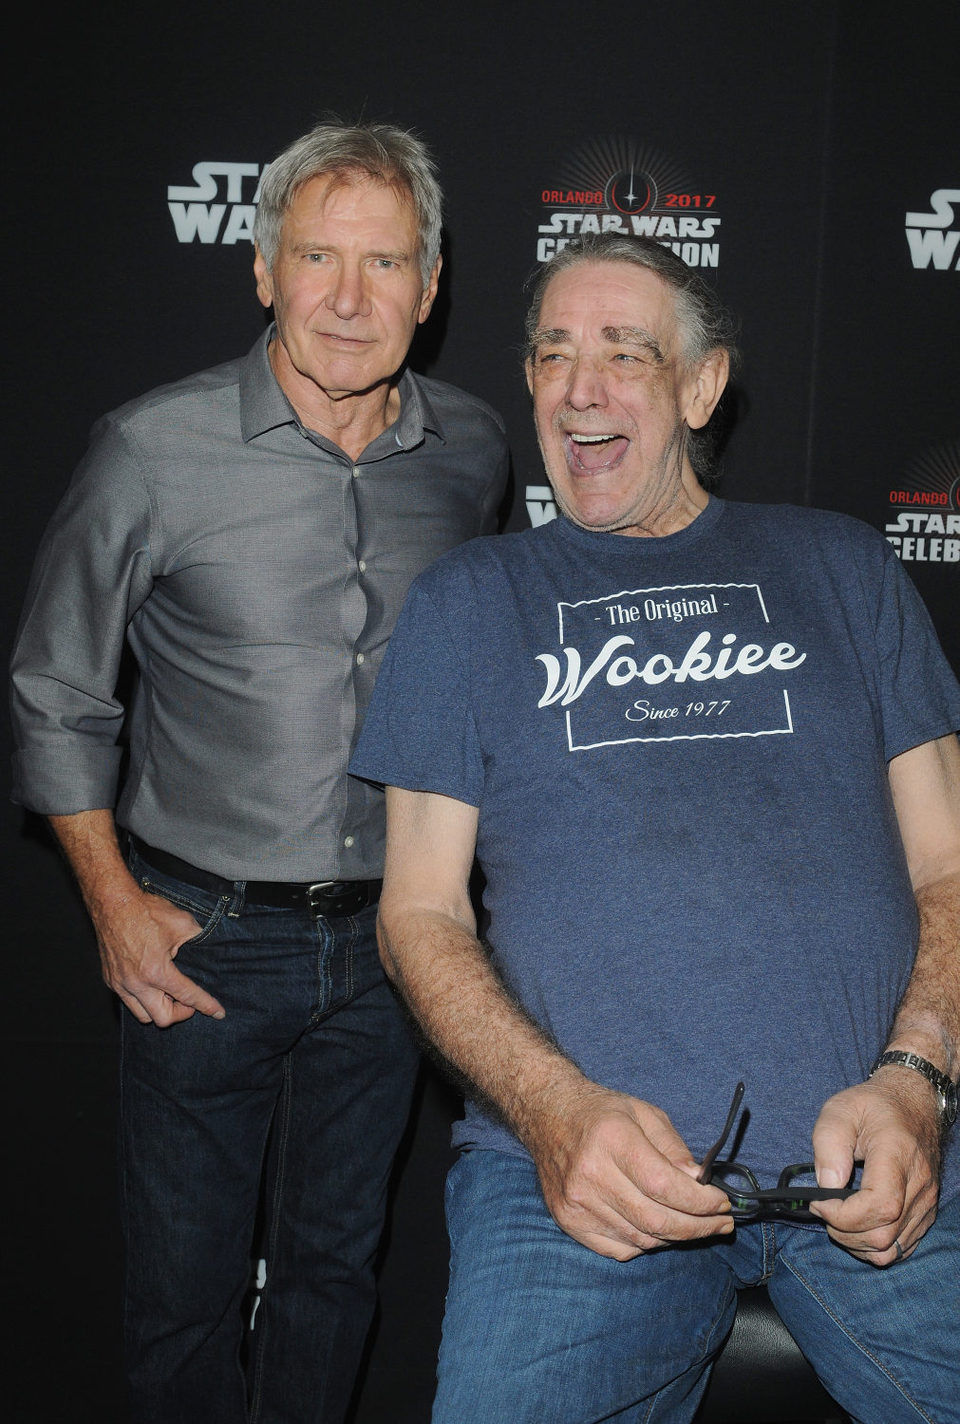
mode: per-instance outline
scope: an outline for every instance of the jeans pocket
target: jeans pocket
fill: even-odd
[[[165,900],[192,915],[200,926],[199,932],[185,943],[196,944],[203,943],[213,934],[229,903],[228,897],[208,895],[198,889],[165,878],[161,880],[153,878],[149,873],[140,873],[137,878],[142,889]]]

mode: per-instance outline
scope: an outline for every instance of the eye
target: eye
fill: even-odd
[[[640,351],[636,349],[630,349],[623,351],[615,352],[611,358],[611,364],[617,365],[621,370],[626,370],[638,374],[654,370],[660,364],[656,358],[653,352]]]

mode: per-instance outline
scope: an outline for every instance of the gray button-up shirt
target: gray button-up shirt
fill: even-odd
[[[47,530],[35,567],[13,660],[14,799],[42,814],[61,814],[114,806],[122,761],[121,730],[129,742],[129,762],[116,819],[147,842],[230,878],[294,881],[373,878],[382,874],[383,796],[346,769],[389,635],[412,578],[439,555],[465,539],[493,530],[509,463],[501,419],[486,404],[448,385],[405,373],[400,380],[401,416],[352,463],[336,445],[302,426],[274,378],[267,355],[269,329],[246,357],[156,390],[98,421],[89,450]],[[117,698],[117,682],[126,640],[139,670],[128,709]]]

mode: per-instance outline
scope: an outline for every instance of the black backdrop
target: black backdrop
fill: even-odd
[[[9,647],[35,544],[98,414],[155,384],[246,350],[264,321],[252,287],[249,223],[258,171],[278,150],[327,111],[414,126],[436,151],[448,200],[442,297],[415,353],[419,367],[472,389],[503,411],[515,456],[511,528],[550,515],[518,365],[523,285],[542,243],[605,219],[648,226],[707,271],[742,318],[743,361],[721,492],[735,498],[813,503],[854,513],[892,536],[929,605],[948,654],[960,667],[960,638],[953,612],[960,573],[960,423],[955,369],[960,255],[960,173],[955,112],[960,13],[954,3],[700,3],[408,5],[359,0],[335,14],[299,0],[197,4],[24,11],[8,69],[6,269],[12,358],[6,384],[4,616]],[[6,1295],[14,1316],[12,1363],[0,1382],[0,1407],[25,1424],[118,1420],[118,1250],[113,1176],[115,1016],[76,894],[42,824],[9,806],[2,823],[7,884],[2,1037],[10,1202],[3,1214]],[[383,1307],[357,1404],[357,1424],[426,1420],[445,1271],[440,1197],[454,1097],[428,1069],[398,1182],[382,1277]]]

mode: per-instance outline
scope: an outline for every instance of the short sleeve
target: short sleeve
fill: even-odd
[[[960,729],[960,686],[943,652],[929,614],[917,590],[893,550],[888,544],[877,615],[877,644],[879,660],[884,753],[887,761],[912,748]]]
[[[470,670],[464,651],[465,639],[453,637],[448,619],[441,610],[443,588],[429,590],[423,576],[411,588],[385,654],[350,769],[354,776],[381,784],[442,794],[477,807],[483,790],[483,764],[471,692]]]

